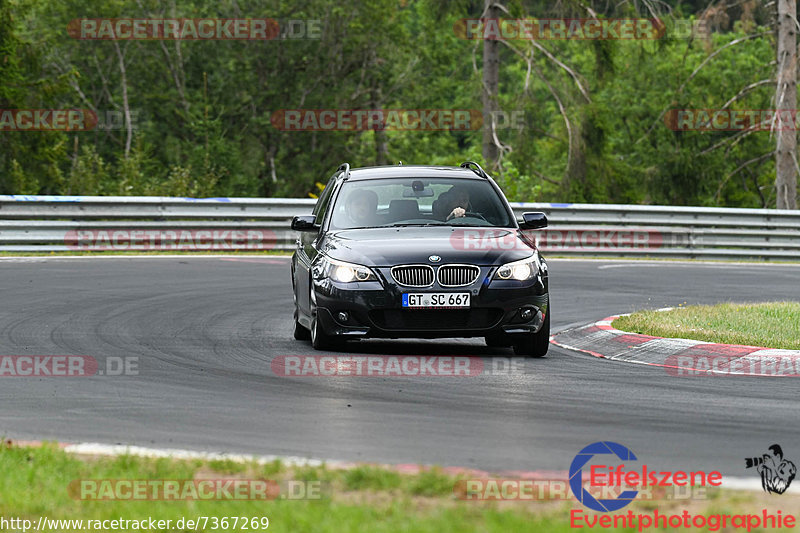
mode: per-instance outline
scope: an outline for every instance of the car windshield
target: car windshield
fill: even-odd
[[[500,197],[488,181],[445,178],[393,178],[349,181],[344,183],[333,207],[331,229],[344,229],[403,226],[430,226],[435,225],[508,227],[514,224]]]

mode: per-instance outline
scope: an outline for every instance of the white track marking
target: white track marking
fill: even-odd
[[[128,455],[153,458],[168,458],[188,460],[200,459],[209,461],[214,460],[230,460],[236,462],[254,462],[258,464],[267,464],[279,459],[284,464],[295,466],[313,466],[346,464],[338,461],[325,461],[317,459],[294,456],[260,455],[233,454],[221,452],[204,452],[181,449],[165,449],[123,445],[113,445],[97,443],[79,443],[77,444],[68,444],[63,448],[66,452],[83,455],[98,455],[109,456]]]

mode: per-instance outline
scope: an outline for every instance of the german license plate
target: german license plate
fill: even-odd
[[[402,306],[405,308],[466,308],[470,307],[470,293],[406,293],[402,295]]]

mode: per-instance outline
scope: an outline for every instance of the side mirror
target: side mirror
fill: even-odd
[[[522,214],[522,219],[519,223],[521,229],[525,230],[530,229],[539,229],[546,228],[548,224],[546,215],[541,212],[527,212]]]
[[[291,224],[291,229],[296,231],[307,232],[315,232],[320,230],[320,226],[315,223],[316,216],[312,215],[305,215],[303,216],[297,216],[293,217]]]

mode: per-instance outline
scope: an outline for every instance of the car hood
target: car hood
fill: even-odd
[[[479,265],[496,265],[529,257],[535,248],[533,242],[519,230],[508,228],[469,228],[448,226],[444,227],[408,227],[355,229],[330,232],[323,239],[319,248],[325,254],[340,260],[375,267],[385,267],[401,264],[417,263],[432,264],[463,263]],[[429,261],[430,256],[440,256],[440,261]]]

